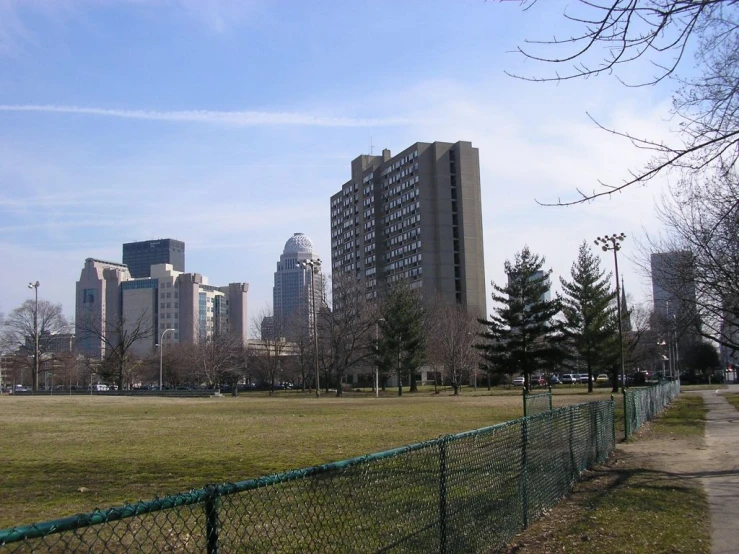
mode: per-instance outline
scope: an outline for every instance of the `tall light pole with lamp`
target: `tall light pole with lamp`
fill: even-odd
[[[312,320],[312,325],[314,348],[314,364],[315,378],[316,398],[320,397],[319,367],[318,366],[318,346],[317,327],[316,320],[317,318],[315,300],[315,291],[314,274],[320,272],[321,264],[321,260],[317,258],[303,261],[298,263],[299,268],[310,270],[310,301]]]
[[[38,289],[40,285],[39,280],[34,283],[28,283],[28,289],[34,289],[35,293],[34,324],[34,370],[32,388],[35,393],[38,389],[39,367],[39,348],[38,325]]]
[[[617,252],[621,247],[621,243],[627,236],[623,233],[618,234],[606,235],[602,237],[597,237],[593,243],[601,247],[603,251],[607,251],[612,250],[614,254],[616,288],[617,310],[619,338],[621,373],[621,382],[622,392],[626,387],[623,339],[621,308],[621,304],[619,280]]]
[[[374,389],[375,397],[379,399],[379,362],[376,356],[374,372],[375,382]],[[376,348],[380,349],[379,348],[379,325],[381,322],[385,322],[385,318],[379,318],[375,323],[375,338]]]
[[[163,331],[161,335],[159,346],[160,353],[159,368],[159,391],[163,391],[163,341],[165,336],[167,332],[174,332],[176,329],[168,328]]]
[[[676,326],[677,316],[675,313],[671,314],[669,309],[670,305],[670,300],[665,300],[667,327],[667,343],[670,362],[670,366],[669,366],[671,378],[675,379],[675,375],[679,375],[677,364],[678,364],[678,347]]]

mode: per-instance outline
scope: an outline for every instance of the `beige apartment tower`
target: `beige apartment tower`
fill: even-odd
[[[361,155],[351,162],[351,178],[331,199],[331,237],[332,271],[335,276],[352,276],[366,287],[367,298],[381,297],[390,285],[398,281],[407,282],[411,288],[420,289],[424,298],[429,301],[439,297],[448,302],[462,304],[470,314],[486,317],[486,306],[479,157],[479,151],[468,142],[453,142],[416,143],[394,156],[386,148],[381,156]]]

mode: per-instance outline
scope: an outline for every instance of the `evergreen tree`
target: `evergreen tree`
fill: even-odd
[[[578,257],[571,267],[571,282],[560,277],[563,294],[562,298],[564,321],[563,328],[565,340],[571,352],[566,365],[579,373],[584,365],[589,377],[588,390],[592,392],[594,375],[603,372],[612,373],[615,385],[617,379],[613,373],[614,363],[618,358],[618,346],[616,333],[618,322],[615,305],[616,294],[610,287],[611,275],[604,272],[600,267],[600,259],[594,255],[586,242],[580,246]]]
[[[497,305],[489,319],[479,321],[487,327],[481,335],[486,342],[477,346],[482,351],[483,369],[492,373],[523,374],[525,381],[525,388],[529,388],[530,376],[538,370],[549,369],[562,359],[560,323],[554,318],[561,310],[559,299],[548,300],[550,285],[549,277],[551,270],[543,272],[544,258],[530,252],[526,245],[521,252],[516,254],[513,265],[510,261],[505,261],[505,272],[509,278],[504,288],[493,283],[492,299]]]
[[[416,373],[425,360],[424,309],[420,295],[404,284],[397,284],[391,288],[384,302],[380,324],[381,335],[377,347],[377,352],[380,369],[388,372],[392,371],[396,373],[398,381],[398,395],[402,396],[402,376],[409,373],[410,392],[417,392]]]

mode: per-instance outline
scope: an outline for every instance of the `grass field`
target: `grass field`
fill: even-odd
[[[453,397],[446,391],[436,395],[429,391],[399,397],[388,395],[377,399],[363,395],[349,395],[339,399],[329,396],[317,400],[305,393],[287,392],[271,397],[254,394],[202,399],[144,398],[89,396],[0,396],[0,420],[3,424],[3,460],[0,469],[0,528],[50,519],[200,487],[208,483],[235,481],[357,456],[514,419],[522,415],[521,390],[477,390]],[[607,390],[587,395],[583,386],[556,390],[554,407],[610,397]]]

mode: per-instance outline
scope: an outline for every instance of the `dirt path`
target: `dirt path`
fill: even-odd
[[[705,436],[689,437],[678,435],[661,438],[652,435],[647,438],[619,444],[614,454],[601,471],[589,472],[584,481],[578,484],[570,497],[545,517],[519,536],[508,552],[532,554],[553,552],[549,539],[562,526],[586,517],[578,497],[599,492],[605,495],[617,483],[618,467],[654,469],[653,476],[673,482],[692,481],[693,485],[703,487],[707,494],[711,518],[711,553],[716,554],[739,553],[739,412],[722,396],[729,392],[739,392],[739,385],[730,385],[728,389],[688,392],[682,394],[700,394],[708,411],[706,421]]]
[[[739,385],[730,385],[727,389],[689,392],[682,394],[701,394],[708,410],[704,440],[690,449],[685,449],[685,443],[679,439],[640,441],[622,444],[618,448],[637,458],[641,457],[655,466],[680,479],[698,480],[706,491],[711,512],[712,528],[712,554],[739,553],[739,413],[722,395],[728,392],[739,392]]]
[[[703,397],[709,410],[706,427],[706,451],[710,454],[704,466],[698,470],[701,475],[701,480],[707,493],[712,517],[712,554],[739,553],[739,413],[721,394],[704,392]],[[739,392],[739,385],[729,386],[729,392]]]

